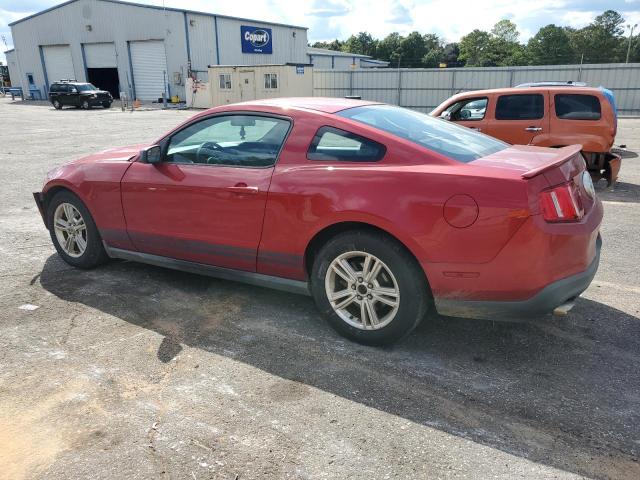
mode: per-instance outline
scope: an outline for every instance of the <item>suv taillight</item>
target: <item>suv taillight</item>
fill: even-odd
[[[540,209],[544,219],[548,222],[567,222],[578,221],[583,217],[584,213],[578,193],[573,183],[567,183],[548,190],[542,191],[539,198]]]

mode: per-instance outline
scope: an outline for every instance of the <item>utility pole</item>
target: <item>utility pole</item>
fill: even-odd
[[[632,25],[634,26],[628,25],[627,24],[627,28],[630,28],[628,47],[626,58],[626,62],[624,63],[629,63],[629,59],[632,42],[633,34],[634,29],[639,25],[637,24]]]

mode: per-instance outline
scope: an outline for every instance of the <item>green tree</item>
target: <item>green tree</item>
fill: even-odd
[[[320,48],[332,50],[337,51],[341,51],[342,49],[343,42],[337,39],[334,40],[330,42],[322,41],[321,41],[313,43],[311,46],[315,48]]]
[[[548,65],[568,63],[575,61],[575,55],[566,29],[557,26],[553,24],[549,24],[538,31],[529,41],[527,45],[527,52],[530,64],[535,65]]]
[[[356,35],[353,35],[346,40],[342,45],[342,51],[375,57],[377,48],[378,41],[372,37],[372,35],[366,32],[361,32]]]
[[[398,53],[401,59],[401,66],[408,67],[422,67],[422,61],[427,52],[427,47],[424,36],[415,31],[410,33],[407,37],[402,38],[400,42]]]
[[[520,35],[515,24],[506,18],[496,23],[492,29],[484,63],[488,65],[501,66],[521,65],[526,63],[525,47],[519,43],[518,39]]]
[[[619,13],[612,10],[608,10],[596,17],[592,23],[581,29],[577,29],[566,28],[570,41],[570,43],[576,55],[577,62],[583,57],[584,63],[600,63],[619,62],[623,61],[626,54],[624,47],[623,29],[624,19]]]
[[[460,53],[458,58],[466,63],[466,66],[487,66],[487,53],[489,46],[491,36],[488,32],[476,29],[464,36],[463,36],[459,44]]]
[[[398,32],[394,32],[378,42],[377,49],[377,57],[378,59],[391,62],[391,66],[396,67],[400,53],[400,45],[402,38]]]

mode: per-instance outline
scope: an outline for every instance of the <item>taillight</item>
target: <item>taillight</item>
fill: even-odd
[[[544,219],[548,222],[568,222],[580,220],[583,216],[584,212],[577,191],[572,183],[567,183],[542,192],[541,191],[539,199],[540,207]]]

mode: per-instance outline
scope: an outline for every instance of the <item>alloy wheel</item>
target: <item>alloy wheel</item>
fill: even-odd
[[[387,265],[378,258],[370,253],[358,251],[350,251],[340,255],[331,262],[325,276],[325,289],[328,300],[335,313],[348,324],[356,328],[364,330],[375,330],[383,328],[395,318],[400,304],[400,291],[395,277]]]
[[[70,203],[61,203],[56,209],[54,213],[53,226],[58,243],[64,252],[71,257],[77,258],[83,255],[87,247],[87,228],[84,219],[78,209]]]

